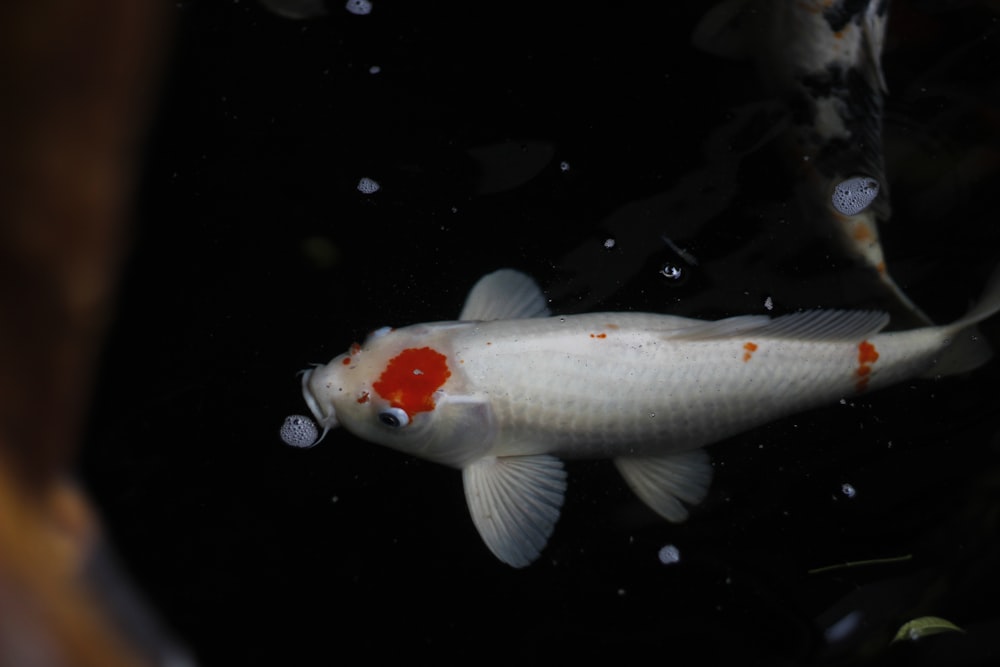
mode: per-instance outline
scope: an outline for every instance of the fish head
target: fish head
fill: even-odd
[[[307,405],[325,432],[340,425],[358,437],[418,457],[459,468],[487,452],[495,434],[489,401],[467,394],[467,381],[451,351],[449,331],[468,323],[432,323],[397,329],[386,327],[372,332],[362,344],[353,344],[347,352],[336,357],[327,364],[304,372],[303,393]]]

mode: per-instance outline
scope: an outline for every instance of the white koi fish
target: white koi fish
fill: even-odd
[[[539,557],[559,517],[567,479],[561,459],[611,458],[632,490],[657,513],[675,523],[689,516],[685,504],[698,504],[706,495],[713,471],[703,447],[766,422],[848,396],[881,388],[909,378],[971,369],[984,362],[990,353],[968,333],[972,325],[1000,310],[1000,280],[993,279],[981,304],[953,324],[882,334],[888,315],[869,311],[820,310],[773,317],[752,315],[709,321],[659,314],[619,312],[550,316],[543,294],[529,276],[505,268],[482,277],[469,294],[458,320],[380,329],[327,364],[303,372],[303,398],[325,432],[340,425],[360,438],[462,470],[466,498],[476,527],[494,556],[513,567],[525,567]]]

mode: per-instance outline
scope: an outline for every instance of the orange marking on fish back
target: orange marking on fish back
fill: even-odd
[[[875,346],[866,340],[861,342],[859,345],[859,354],[858,356],[859,364],[871,364],[878,360],[879,354],[876,349]]]
[[[370,395],[368,391],[363,391],[357,399],[356,399],[359,404],[363,404],[367,403],[370,399]]]
[[[858,378],[856,382],[856,391],[861,392],[867,389],[873,364],[879,359],[879,354],[873,344],[865,340],[858,344],[858,367],[855,372]]]
[[[748,362],[751,358],[754,352],[758,349],[758,345],[752,342],[746,342],[743,346],[744,351],[743,358],[743,362]]]
[[[361,345],[356,342],[351,344],[349,351],[349,354],[353,356],[357,354],[361,351]]]
[[[433,395],[447,380],[451,375],[446,356],[429,347],[405,349],[389,361],[379,378],[371,387],[394,407],[401,408],[411,417],[416,413],[430,411],[435,408]]]
[[[609,329],[616,330],[620,328],[620,326],[616,324],[610,323],[608,323],[604,325]]]
[[[590,336],[591,338],[602,339],[606,338],[607,334],[602,332],[597,334],[591,333]]]
[[[852,235],[855,241],[864,242],[872,241],[874,238],[874,233],[871,227],[867,224],[862,223],[855,225]]]
[[[350,357],[346,357],[342,360],[342,364],[346,366],[346,365],[350,365],[352,363],[352,359],[351,361]]]

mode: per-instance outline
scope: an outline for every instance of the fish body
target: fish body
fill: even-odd
[[[686,505],[702,501],[713,474],[703,447],[774,419],[923,374],[965,370],[983,362],[986,352],[964,332],[1000,307],[1000,288],[993,287],[982,305],[954,324],[897,332],[881,332],[889,316],[874,311],[811,311],[774,318],[752,315],[709,321],[667,315],[613,312],[550,317],[541,290],[525,275],[507,268],[484,276],[470,293],[459,320],[380,329],[326,365],[304,372],[303,396],[325,431],[339,425],[364,439],[462,470],[467,498],[477,528],[494,555],[519,568],[537,559],[558,517],[566,482],[562,459],[612,459],[636,495],[669,521],[686,519]]]

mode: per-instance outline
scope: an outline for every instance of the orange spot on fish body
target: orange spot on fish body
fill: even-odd
[[[357,355],[361,350],[361,345],[356,342],[350,346],[349,353],[352,356]]]
[[[607,323],[606,325],[605,323],[605,327],[609,329],[616,330],[620,329],[620,326],[616,324],[611,323]]]
[[[858,367],[855,372],[858,378],[856,382],[856,391],[861,392],[867,389],[873,364],[879,359],[879,354],[873,344],[865,340],[858,344]]]
[[[346,357],[342,360],[342,364],[346,366],[351,364],[352,362],[353,361],[349,358],[351,357]]]
[[[379,378],[371,387],[394,407],[401,408],[411,417],[416,413],[431,411],[435,406],[433,395],[447,380],[451,375],[446,356],[429,347],[405,349],[389,361]]]
[[[358,398],[357,401],[359,404],[363,404],[367,403],[370,399],[370,395],[368,391],[363,391]]]
[[[597,334],[591,333],[590,336],[592,338],[599,339],[603,339],[607,337],[607,334],[602,332]]]
[[[743,346],[744,351],[743,358],[743,362],[748,362],[751,358],[754,352],[758,349],[758,345],[752,342],[746,342]]]

